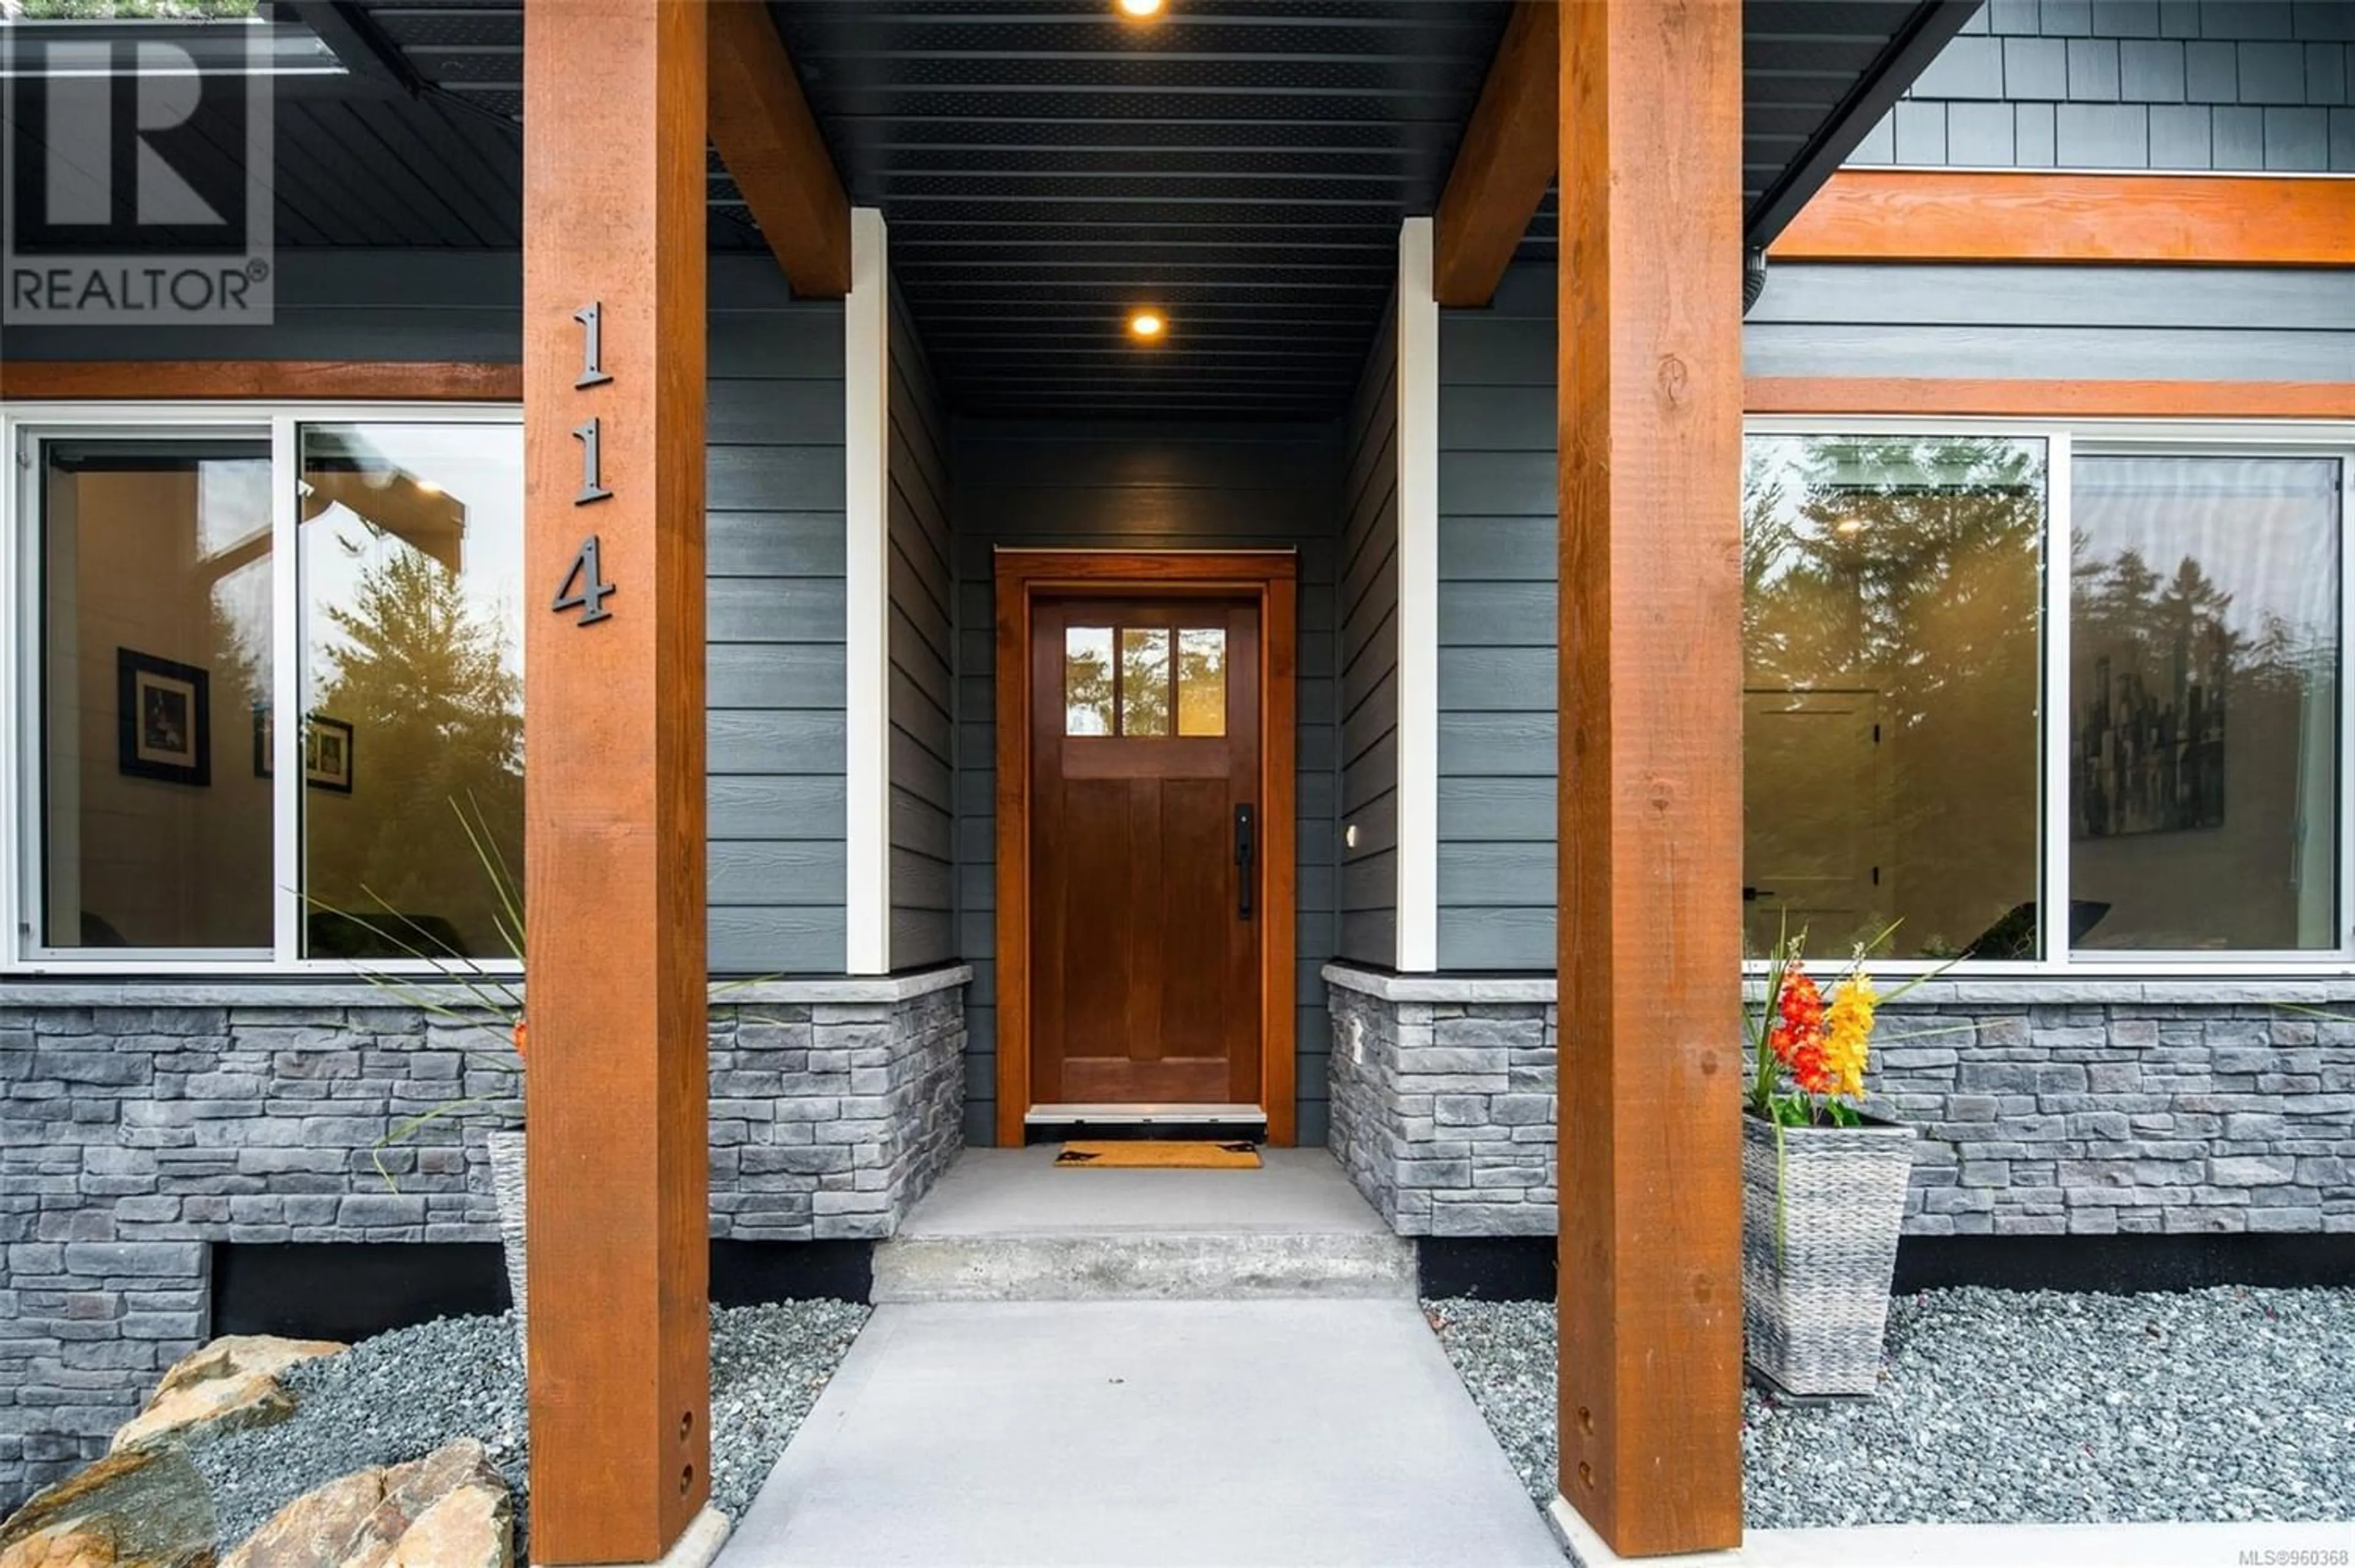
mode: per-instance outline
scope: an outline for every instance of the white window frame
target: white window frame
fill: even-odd
[[[520,976],[520,965],[506,958],[453,961],[314,959],[300,956],[304,902],[298,885],[304,785],[300,763],[301,724],[275,725],[272,744],[273,942],[270,950],[42,948],[34,943],[33,916],[39,907],[42,745],[39,677],[46,630],[40,610],[28,597],[39,581],[41,444],[53,440],[135,439],[143,435],[268,442],[272,453],[272,707],[279,713],[300,712],[299,434],[302,427],[366,423],[508,425],[521,430],[522,410],[512,403],[207,401],[16,403],[0,406],[0,451],[9,454],[9,483],[0,484],[0,600],[16,618],[16,635],[0,646],[0,732],[12,740],[16,762],[0,772],[0,974],[17,976],[348,976],[362,974],[431,977],[457,970],[502,978]]]
[[[2029,961],[1970,961],[1943,966],[1924,960],[1875,963],[1876,972],[1918,975],[1943,967],[1956,979],[2017,976],[2050,980],[2205,978],[2330,979],[2355,976],[2355,834],[2348,819],[2355,794],[2355,423],[2334,421],[2215,421],[2167,419],[2031,420],[1997,418],[1778,415],[1746,418],[1744,435],[1835,438],[1845,436],[1968,436],[2043,442],[2046,453],[2047,489],[2044,534],[2041,543],[2039,885],[2041,956]],[[2335,457],[2340,462],[2339,719],[2337,949],[2236,954],[2223,959],[2204,952],[2121,955],[2112,950],[2069,951],[2065,918],[2056,923],[2049,912],[2068,908],[2071,875],[2069,840],[2055,824],[2069,790],[2068,720],[2070,574],[2074,455],[2147,453],[2153,454]],[[1748,972],[1764,974],[1764,963],[1752,962]]]

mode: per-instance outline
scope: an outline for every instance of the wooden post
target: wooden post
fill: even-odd
[[[527,835],[528,1059],[529,1360],[533,1561],[547,1564],[648,1562],[664,1554],[703,1505],[708,1490],[708,1224],[704,601],[707,14],[703,0],[570,0],[526,11],[524,375],[527,464]]]
[[[1742,7],[1733,0],[1613,0],[1561,6],[1560,345],[1560,1264],[1561,1495],[1617,1552],[1632,1556],[1734,1547],[1741,1541],[1740,1018],[1741,703],[1740,608]]]

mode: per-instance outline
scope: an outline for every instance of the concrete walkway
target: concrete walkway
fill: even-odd
[[[1561,1568],[1563,1557],[1412,1304],[1397,1300],[918,1302],[880,1307],[719,1557],[719,1567],[1199,1564],[1210,1568],[1412,1565],[1415,1568]]]

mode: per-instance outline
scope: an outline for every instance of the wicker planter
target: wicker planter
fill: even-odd
[[[486,1136],[493,1190],[497,1211],[500,1233],[519,1341],[524,1337],[527,1304],[526,1230],[526,1135],[522,1129],[491,1130]]]
[[[1774,1125],[1747,1114],[1743,1116],[1743,1311],[1747,1363],[1764,1381],[1786,1392],[1802,1395],[1866,1395],[1875,1392],[1889,1295],[1916,1137],[1912,1127],[1872,1120],[1859,1127],[1785,1127],[1779,1158]]]

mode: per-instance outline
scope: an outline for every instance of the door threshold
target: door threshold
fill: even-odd
[[[1264,1110],[1256,1105],[1215,1104],[1074,1104],[1035,1105],[1025,1114],[1027,1126],[1058,1126],[1072,1125],[1138,1125],[1173,1123],[1232,1125],[1263,1125],[1267,1119]]]

